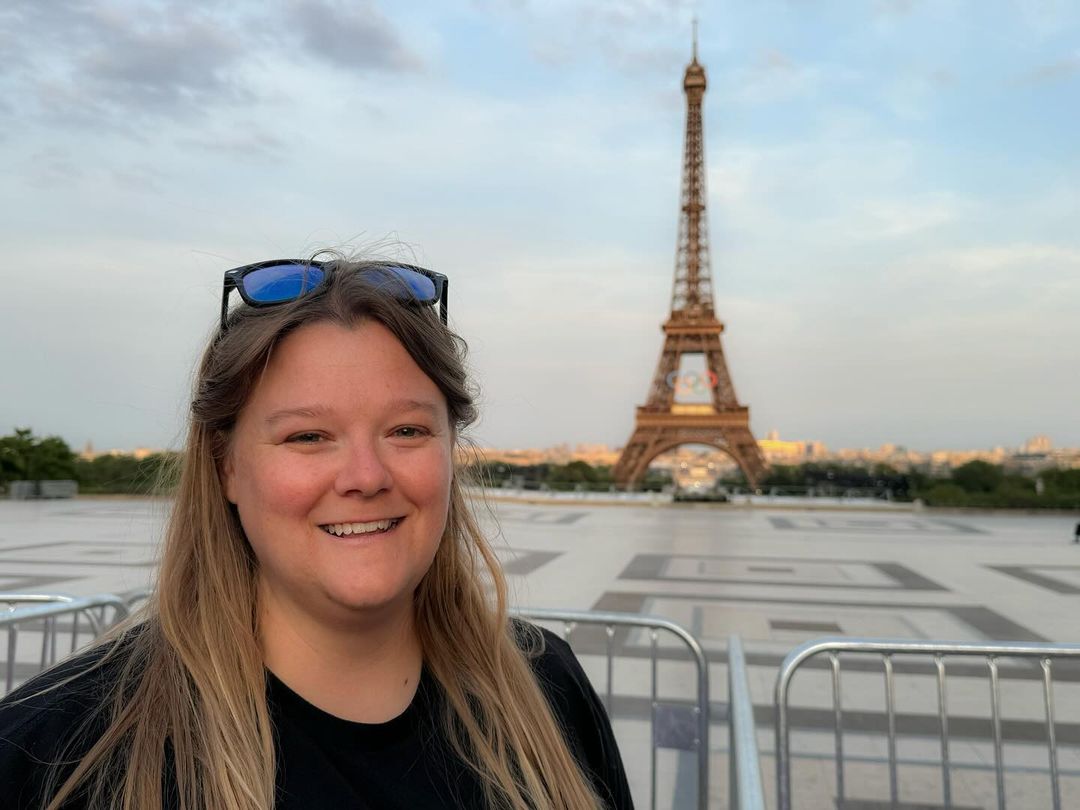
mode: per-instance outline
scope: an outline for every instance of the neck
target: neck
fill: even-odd
[[[260,587],[259,614],[259,635],[266,667],[292,690],[317,707],[340,718],[356,722],[377,723],[385,722],[401,714],[411,703],[419,682],[423,656],[415,628],[411,601],[405,605],[380,611],[380,616],[366,616],[333,622],[318,619],[307,612],[295,608],[265,587]]]

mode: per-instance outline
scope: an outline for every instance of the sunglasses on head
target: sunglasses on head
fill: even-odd
[[[227,329],[228,299],[232,290],[237,290],[246,304],[252,307],[266,307],[293,301],[321,288],[326,284],[333,262],[280,259],[259,262],[225,271],[221,311],[221,331]],[[447,324],[448,278],[444,275],[413,265],[390,263],[360,266],[355,271],[373,286],[388,292],[403,303],[426,306],[438,303],[442,324]]]

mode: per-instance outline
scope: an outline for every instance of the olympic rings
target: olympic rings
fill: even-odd
[[[670,372],[665,379],[668,387],[674,389],[677,394],[705,393],[709,389],[716,388],[718,384],[718,377],[716,373],[707,369],[703,374],[690,373],[679,375],[677,371]]]

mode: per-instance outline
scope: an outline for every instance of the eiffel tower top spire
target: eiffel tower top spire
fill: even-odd
[[[670,319],[672,323],[698,322],[714,320],[707,227],[702,102],[707,85],[705,69],[697,60],[697,23],[694,19],[692,59],[685,72],[683,86],[687,101],[687,112],[679,230]]]

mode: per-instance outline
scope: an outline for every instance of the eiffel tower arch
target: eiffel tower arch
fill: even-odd
[[[662,453],[684,444],[704,444],[726,453],[739,465],[751,487],[762,477],[767,467],[763,454],[750,429],[749,408],[738,401],[720,341],[725,326],[715,315],[709,261],[706,207],[702,103],[707,84],[705,70],[698,62],[695,30],[692,61],[686,68],[683,85],[688,102],[678,241],[670,315],[662,327],[664,343],[645,405],[637,407],[634,430],[612,472],[617,483],[631,486],[643,476],[650,462]],[[702,355],[711,394],[707,403],[676,403],[676,384],[684,355]]]

